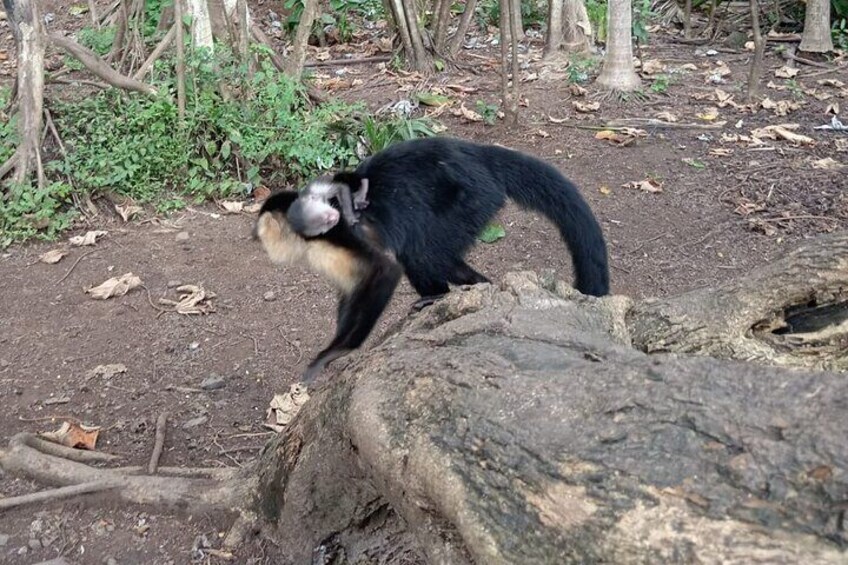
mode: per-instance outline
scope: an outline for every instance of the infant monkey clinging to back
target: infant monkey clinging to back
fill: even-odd
[[[286,216],[293,229],[297,232],[307,237],[314,237],[325,233],[335,226],[340,220],[340,212],[329,203],[330,199],[337,198],[341,207],[341,213],[348,224],[352,226],[358,222],[358,218],[354,210],[364,209],[367,205],[368,178],[362,178],[358,188],[355,192],[351,193],[352,184],[339,177],[344,175],[335,174],[322,176],[310,182],[288,209]]]

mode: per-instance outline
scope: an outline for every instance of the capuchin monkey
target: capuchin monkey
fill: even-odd
[[[347,224],[354,225],[359,221],[354,211],[364,209],[368,204],[367,198],[368,180],[363,178],[355,190],[348,183],[334,180],[333,175],[325,175],[310,182],[288,209],[286,216],[289,222],[297,233],[309,237],[317,236],[327,232],[340,221],[340,212],[329,203],[332,198],[336,198],[341,206],[341,212]]]
[[[449,285],[470,285],[490,281],[464,261],[465,255],[483,229],[509,197],[521,206],[542,213],[556,225],[573,258],[576,289],[587,295],[602,296],[610,293],[606,244],[600,226],[578,189],[552,166],[536,158],[509,149],[445,137],[438,137],[399,142],[365,160],[352,172],[336,173],[332,181],[346,183],[349,189],[360,187],[364,178],[369,180],[368,206],[362,213],[359,225],[339,221],[325,233],[311,237],[297,230],[286,216],[298,200],[297,192],[278,192],[267,199],[259,213],[255,233],[272,261],[281,264],[302,263],[334,285],[339,294],[336,334],[330,344],[316,356],[303,375],[303,382],[312,382],[327,364],[357,348],[365,341],[385,309],[404,273],[421,298],[413,307],[424,307],[449,291]]]

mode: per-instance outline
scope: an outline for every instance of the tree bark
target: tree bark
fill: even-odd
[[[465,9],[460,20],[457,31],[451,39],[449,47],[449,54],[454,57],[459,51],[465,39],[466,34],[472,21],[476,7],[477,0],[466,0]]]
[[[288,562],[308,562],[317,547],[326,563],[342,555],[350,560],[392,556],[404,563],[504,564],[595,563],[844,563],[843,501],[848,490],[848,425],[843,414],[848,382],[844,374],[811,372],[683,355],[646,354],[632,350],[626,314],[632,305],[625,297],[585,298],[565,284],[516,273],[507,275],[501,288],[483,284],[455,293],[399,324],[382,343],[346,362],[328,385],[315,393],[290,428],[264,451],[259,467],[264,516],[274,523]],[[800,271],[825,260],[824,271],[836,272],[839,249],[829,252],[823,240],[795,268]],[[703,309],[718,307],[730,316],[738,304],[709,301]],[[777,266],[754,276],[764,283]],[[776,283],[761,290],[765,298],[780,286]]]
[[[193,46],[195,49],[202,48],[207,49],[210,53],[214,52],[213,34],[207,0],[188,0],[189,13],[192,17],[191,30],[192,28]]]
[[[564,0],[563,31],[563,49],[570,53],[583,53],[591,50],[592,46],[592,28],[585,5],[583,0]]]
[[[598,85],[611,91],[626,92],[636,90],[641,86],[641,81],[634,69],[632,51],[632,11],[631,0],[608,0],[608,16],[607,51],[601,73],[596,81]]]
[[[663,300],[650,300],[637,304],[627,318],[635,346],[648,353],[661,352],[683,353],[791,366],[848,371],[848,237],[848,233],[838,233],[819,238],[793,251],[780,260],[741,279],[714,289],[701,289]]]
[[[759,20],[759,9],[758,0],[749,0],[751,14],[753,37],[755,48],[754,56],[752,59],[749,74],[747,88],[747,98],[748,102],[752,102],[758,94],[759,88],[759,84],[762,73],[765,47],[765,41],[762,35]]]
[[[563,30],[564,0],[549,0],[548,7],[547,36],[543,54],[547,59],[557,54],[561,48],[563,43]]]
[[[830,0],[807,0],[803,36],[798,50],[809,52],[824,53],[834,51],[830,30],[830,13],[831,9]]]
[[[308,39],[311,33],[313,24],[318,14],[319,6],[318,0],[304,0],[304,6],[292,44],[292,49],[288,58],[285,63],[286,74],[293,77],[300,77],[305,60],[306,50]]]
[[[390,0],[389,4],[393,21],[400,36],[405,58],[410,69],[425,74],[433,73],[434,68],[431,54],[424,46],[421,29],[418,22],[416,4],[415,0]]]
[[[19,144],[15,152],[8,162],[0,166],[2,173],[1,178],[12,170],[11,181],[18,184],[24,184],[30,181],[31,175],[35,170],[39,186],[44,186],[45,181],[41,159],[41,135],[43,127],[43,109],[45,32],[36,0],[2,0],[16,42],[17,56],[17,107]]]

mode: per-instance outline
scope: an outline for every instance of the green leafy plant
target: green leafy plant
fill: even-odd
[[[418,138],[434,136],[436,132],[433,125],[427,118],[407,119],[397,119],[386,121],[381,121],[369,116],[362,121],[361,136],[369,152],[376,153],[397,142]]]
[[[833,23],[831,30],[832,39],[835,47],[842,50],[848,50],[848,18],[841,18]]]
[[[478,237],[479,240],[485,243],[490,244],[503,238],[506,237],[506,232],[503,226],[497,223],[489,223],[484,229]]]
[[[482,117],[484,122],[488,125],[494,125],[496,121],[499,108],[499,106],[494,104],[489,104],[482,100],[478,100],[476,103],[476,111]]]
[[[68,206],[70,199],[71,189],[69,185],[57,182],[48,184],[42,188],[34,186],[12,183],[5,185],[5,195],[0,200],[0,247],[5,247],[14,241],[37,237],[44,239],[54,239],[58,233],[69,227],[75,214]]]
[[[666,74],[659,74],[653,77],[653,81],[650,87],[651,91],[658,94],[666,94],[671,82],[671,77]]]
[[[586,56],[576,55],[571,57],[566,71],[567,73],[569,82],[577,84],[585,82],[589,80],[589,73],[596,64],[595,59]]]

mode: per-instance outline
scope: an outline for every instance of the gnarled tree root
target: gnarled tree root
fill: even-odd
[[[651,299],[636,303],[626,318],[634,346],[648,353],[667,352],[684,353],[789,366],[843,371],[848,369],[848,231],[817,238],[792,251],[779,260],[720,287],[699,289],[666,299]]]
[[[6,503],[8,507],[90,493],[110,491],[126,502],[194,514],[218,512],[236,515],[236,521],[225,541],[226,547],[234,547],[240,543],[242,537],[257,520],[251,506],[255,499],[256,480],[233,471],[217,469],[193,469],[160,467],[158,472],[173,476],[137,474],[147,470],[142,467],[106,468],[92,466],[82,462],[99,463],[113,461],[119,458],[109,454],[73,449],[49,442],[29,433],[20,433],[11,438],[7,449],[0,449],[0,468],[7,472],[27,477],[37,482],[65,487],[30,495]]]

